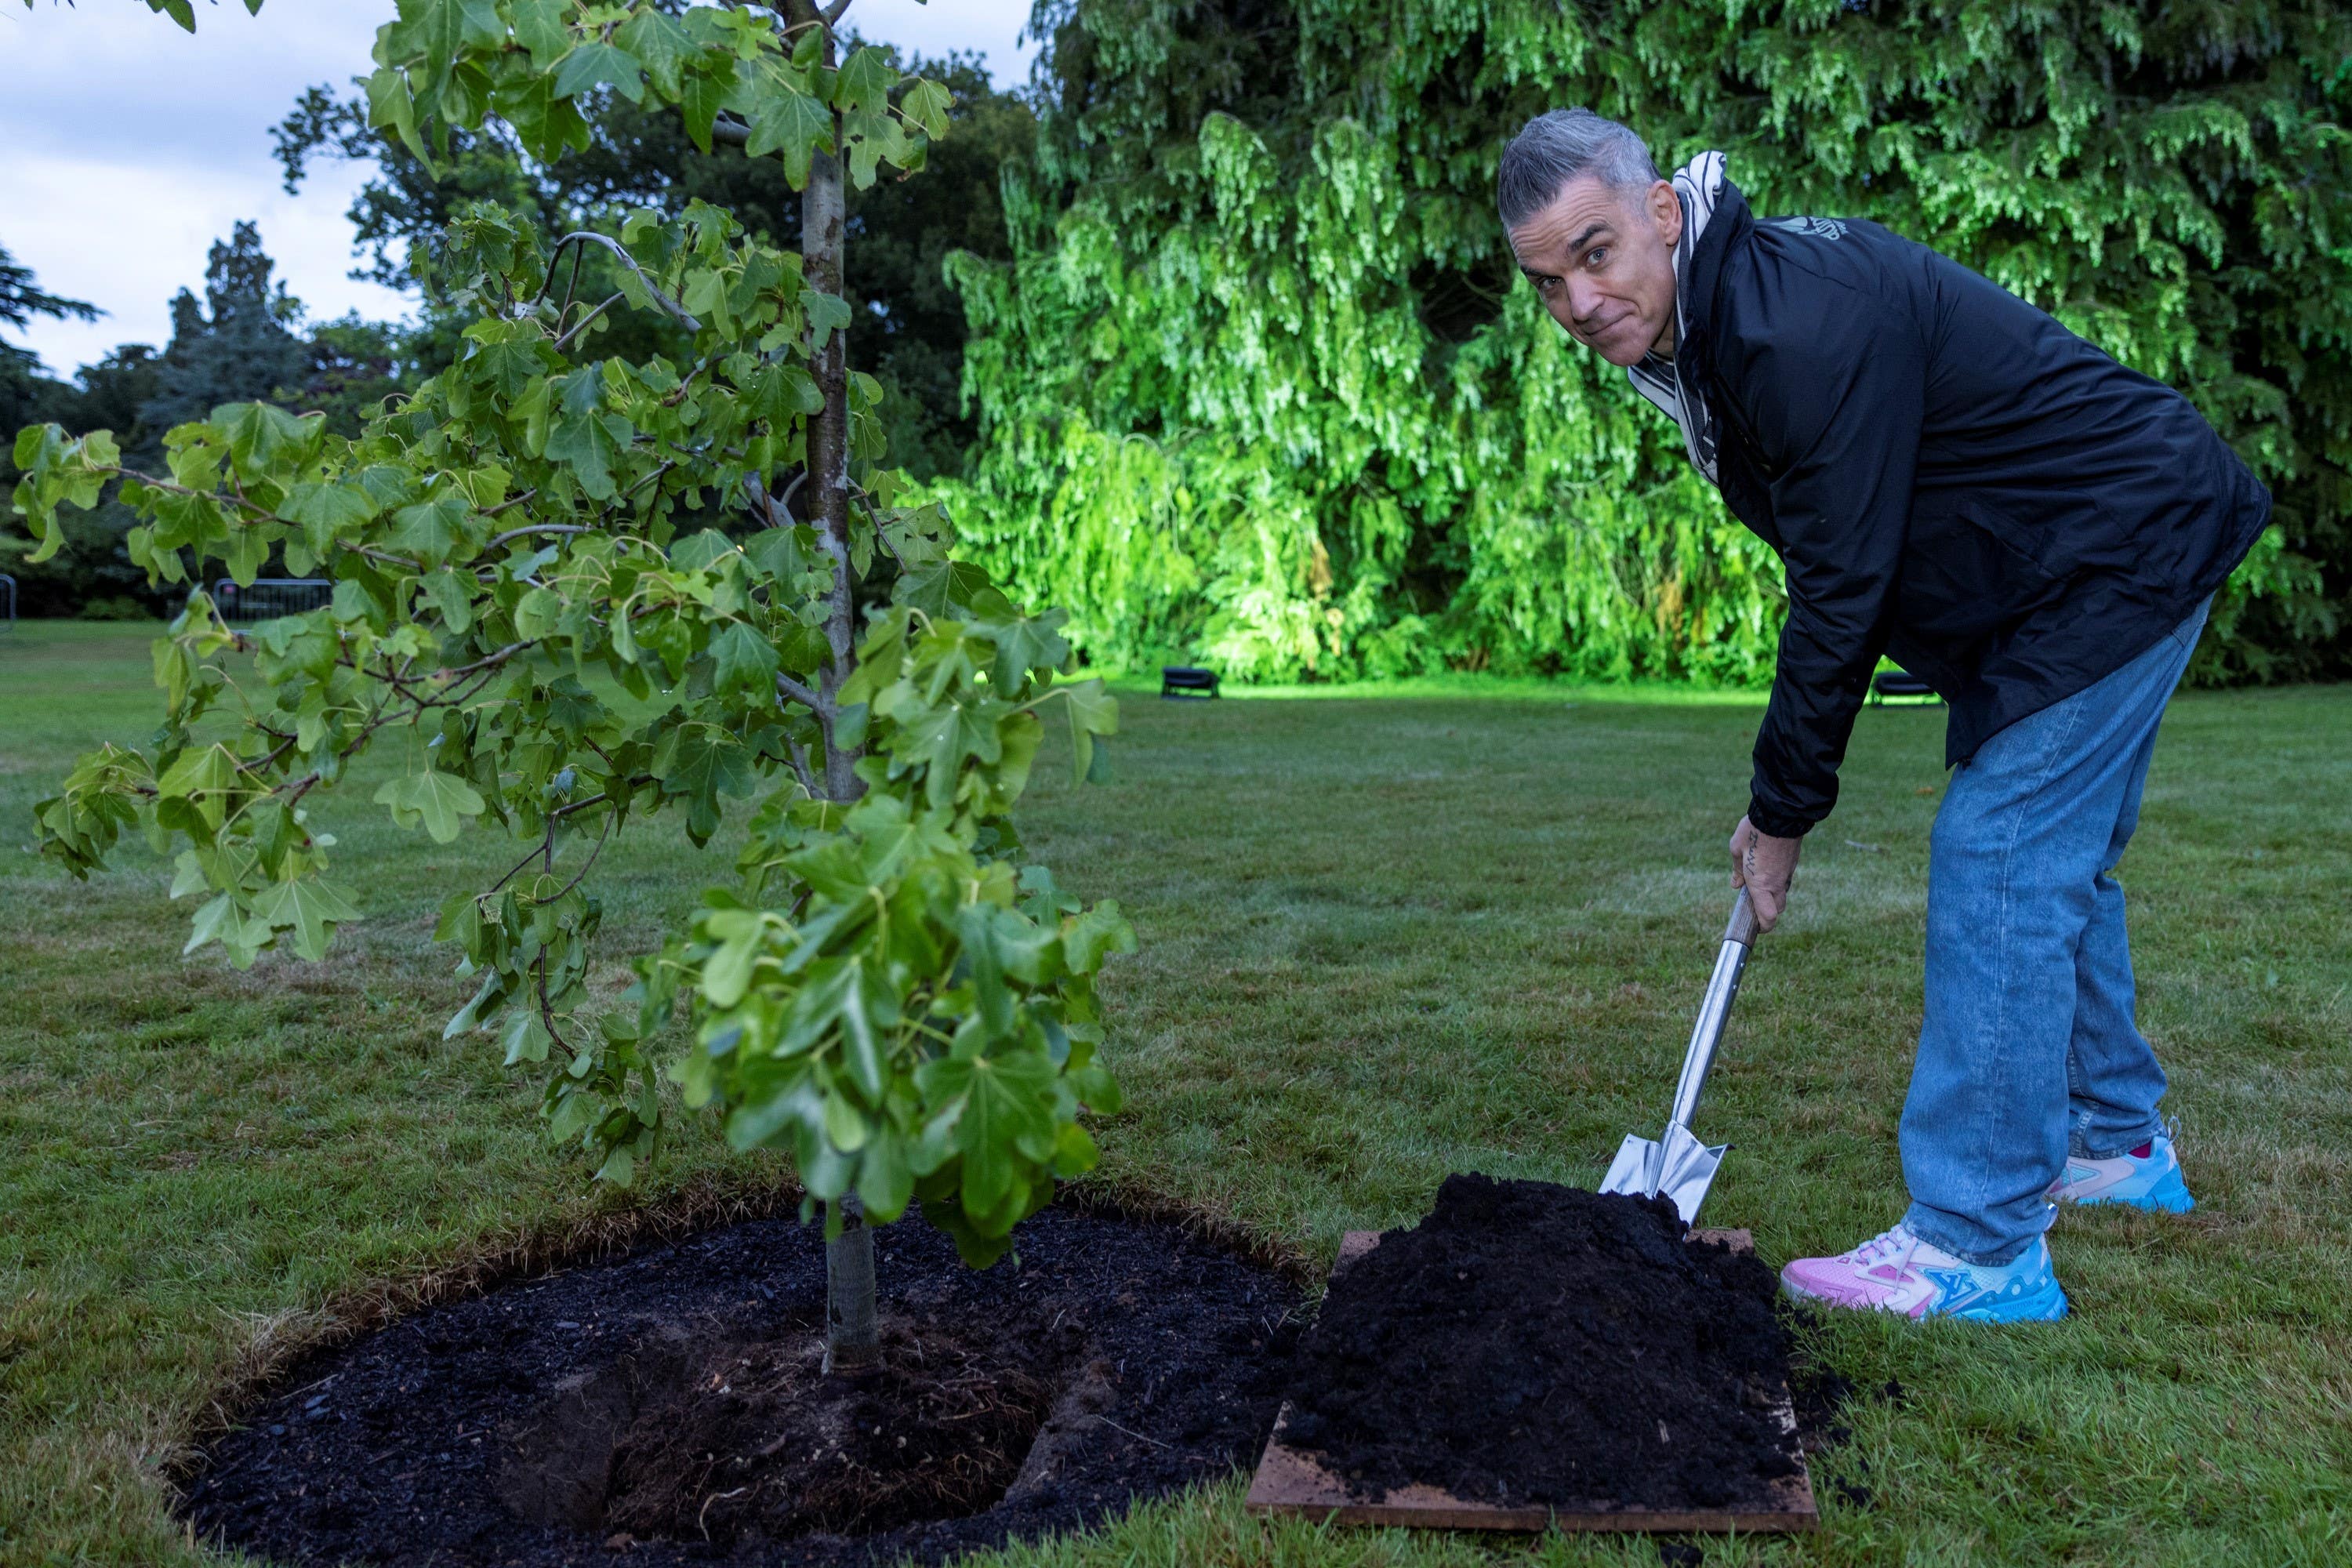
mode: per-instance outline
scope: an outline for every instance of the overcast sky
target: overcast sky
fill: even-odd
[[[198,6],[198,31],[193,37],[136,0],[80,0],[77,6],[0,0],[0,243],[50,292],[91,301],[109,312],[94,323],[37,320],[27,332],[1,328],[63,375],[128,341],[160,345],[169,337],[169,300],[181,287],[200,288],[209,246],[240,219],[255,219],[278,274],[316,317],[402,314],[404,296],[345,276],[357,262],[345,213],[367,167],[316,161],[298,197],[285,195],[269,133],[305,87],[366,74],[375,28],[393,15],[394,0],[268,0],[257,18],[239,1]],[[959,48],[982,53],[999,84],[1025,82],[1035,46],[1019,37],[1030,0],[856,0],[848,18],[866,37],[934,56]]]

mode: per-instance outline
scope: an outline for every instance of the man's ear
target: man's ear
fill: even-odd
[[[1682,205],[1670,182],[1661,179],[1654,182],[1646,193],[1646,205],[1662,241],[1670,249],[1679,245],[1684,219]]]

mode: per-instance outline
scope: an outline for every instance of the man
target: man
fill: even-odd
[[[1731,840],[1734,886],[1746,886],[1767,931],[1783,910],[1805,834],[1831,812],[1849,734],[1882,654],[1925,679],[1950,703],[1947,764],[1957,766],[1931,834],[1925,1016],[1899,1138],[1911,1206],[1896,1226],[1846,1253],[1790,1263],[1786,1289],[1838,1306],[1996,1321],[2056,1320],[2067,1310],[2043,1235],[2060,1202],[2120,1202],[2179,1212],[2192,1204],[2158,1108],[2167,1079],[2137,1026],[2122,892],[2108,875],[2131,837],[2160,714],[2193,649],[2210,598],[2268,521],[2269,495],[2189,403],[1969,269],[1866,221],[1755,217],[1713,152],[1663,182],[1633,132],[1585,110],[1532,120],[1502,155],[1498,205],[1517,260],[1556,321],[1678,422],[1690,460],[1784,562],[1789,606],[1770,700],[1756,745],[1751,803]]]

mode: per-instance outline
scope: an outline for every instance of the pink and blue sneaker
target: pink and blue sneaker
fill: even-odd
[[[1915,1319],[1943,1317],[1979,1322],[2055,1321],[2067,1316],[2068,1300],[2054,1274],[2047,1243],[2038,1236],[2012,1262],[1996,1266],[1970,1264],[1930,1244],[1900,1224],[1843,1255],[1793,1260],[1781,1270],[1783,1288],[1792,1296],[1842,1308],[1886,1311]]]
[[[2145,1142],[2116,1157],[2097,1160],[2070,1154],[2063,1172],[2044,1194],[2053,1204],[2121,1204],[2147,1210],[2179,1214],[2192,1210],[2195,1202],[2185,1184],[2171,1136],[2160,1131]]]

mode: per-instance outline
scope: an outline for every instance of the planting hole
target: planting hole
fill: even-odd
[[[786,1540],[814,1532],[856,1535],[978,1513],[996,1504],[1019,1476],[1057,1391],[1041,1372],[954,1333],[886,1325],[881,1364],[855,1375],[827,1375],[815,1333],[692,1351],[678,1344],[583,1375],[524,1422],[506,1444],[511,1456],[495,1484],[508,1505],[527,1521],[645,1540]]]

